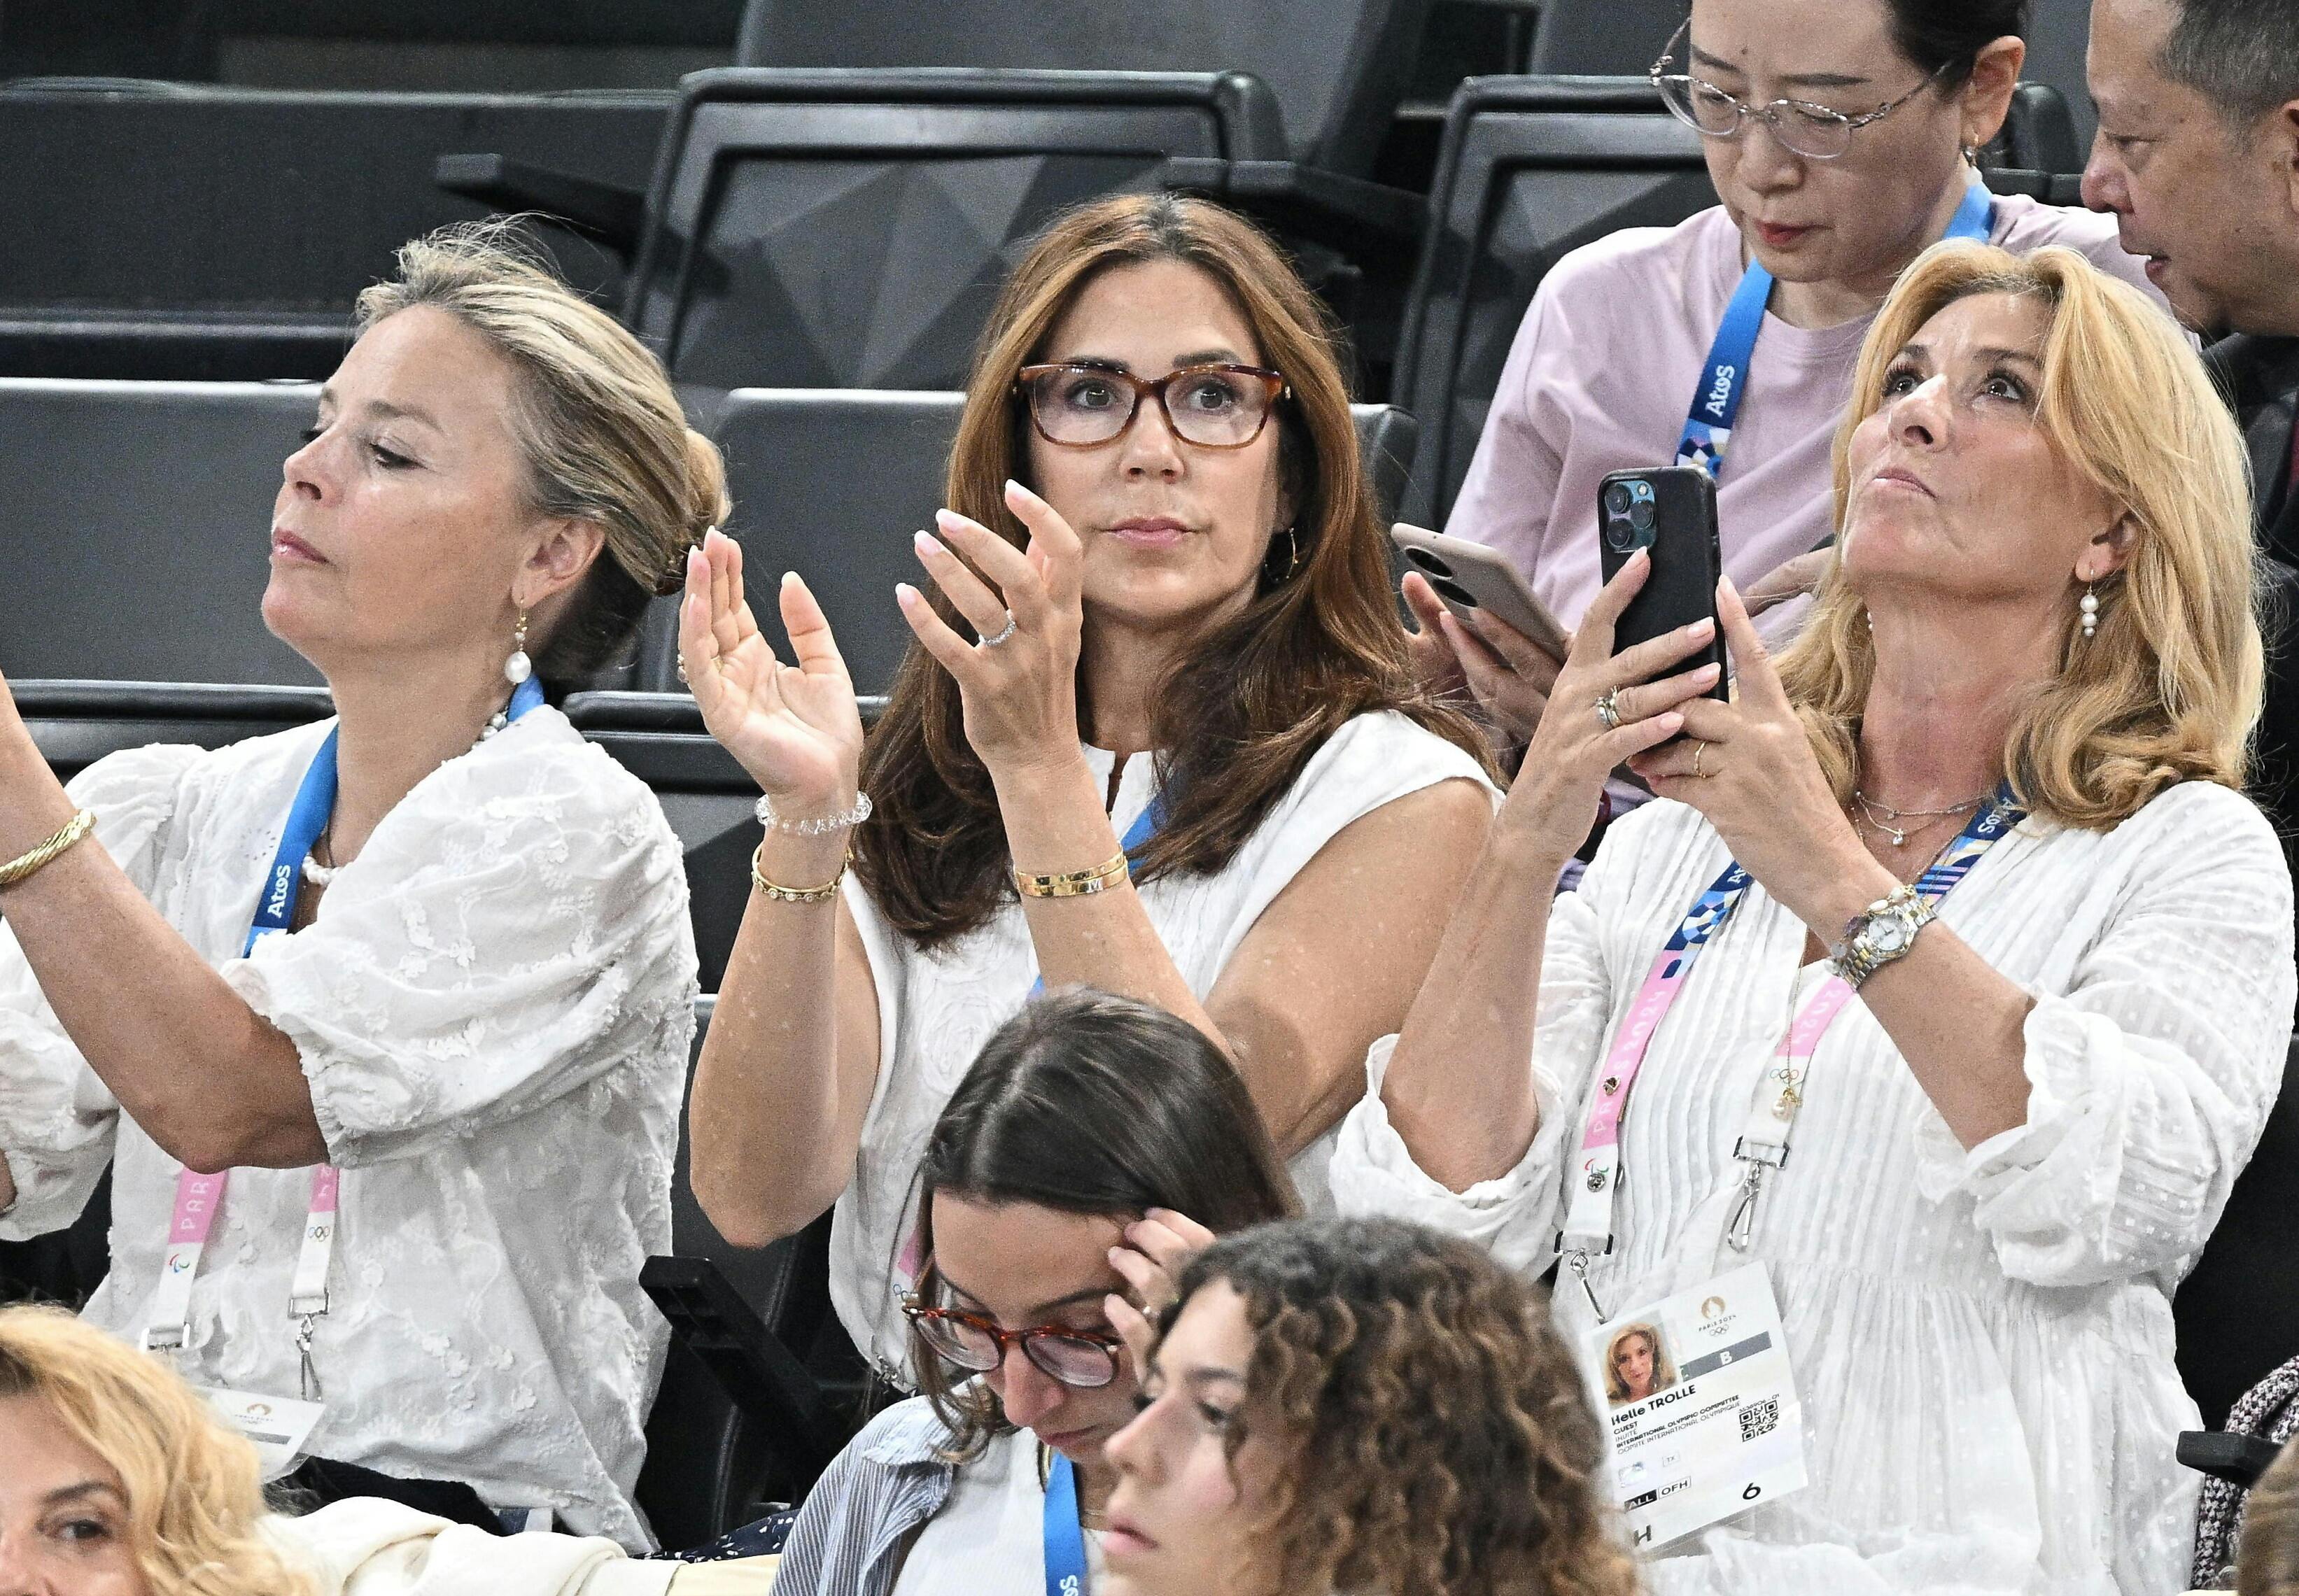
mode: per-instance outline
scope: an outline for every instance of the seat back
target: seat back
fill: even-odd
[[[308,93],[159,84],[113,85],[100,93],[38,79],[0,87],[0,214],[8,217],[9,245],[0,252],[0,374],[185,379],[324,378],[342,357],[359,289],[389,274],[398,245],[442,224],[486,215],[479,204],[437,190],[433,168],[441,154],[481,148],[635,187],[644,185],[674,96],[666,91],[515,95]],[[615,257],[560,229],[544,235],[561,267],[582,289],[618,301],[625,281]]]
[[[1281,160],[1283,135],[1266,88],[1242,75],[731,70],[695,73],[685,79],[655,180],[627,317],[683,381],[726,388],[752,385],[940,389],[961,387],[975,335],[1025,242],[1058,210],[1110,192],[1156,187],[1169,158]]]
[[[893,26],[885,9],[831,0],[751,0],[736,53],[741,65],[834,68],[1025,68],[1158,72],[1249,71],[1274,89],[1299,159],[1351,176],[1366,176],[1407,85],[1428,8],[1426,0],[1259,0],[1251,5],[1176,0],[1116,6],[1096,0],[1053,0],[1025,7],[987,1],[910,10]]]
[[[2179,1368],[2208,1428],[2220,1428],[2238,1398],[2299,1350],[2299,1239],[2295,1239],[2289,1218],[2299,1210],[2299,1044],[2295,1044],[2278,1096],[2251,1160],[2237,1180],[2212,1237],[2174,1299]]]
[[[173,682],[316,683],[316,672],[264,629],[259,608],[269,575],[269,530],[284,462],[315,415],[316,389],[309,385],[152,383],[0,378],[0,542],[14,550],[7,624],[0,626],[0,671],[13,678],[77,678]]]
[[[768,1503],[801,1501],[814,1475],[768,1427],[739,1408],[695,1349],[675,1338],[647,1425],[648,1452],[635,1491],[657,1538],[668,1550],[697,1547],[759,1516]],[[771,1335],[798,1360],[806,1360],[826,1333],[841,1336],[828,1297],[828,1217],[764,1249],[737,1248],[723,1240],[693,1195],[686,1110],[683,1104],[672,1187],[673,1256],[713,1262]],[[698,998],[693,1058],[698,1058],[716,1006],[715,996]]]
[[[1393,392],[1421,422],[1421,444],[1407,518],[1441,526],[1474,450],[1512,342],[1540,280],[1564,254],[1625,227],[1670,227],[1715,202],[1696,133],[1670,116],[1647,82],[1625,79],[1508,77],[1469,79],[1457,92],[1448,112],[1431,203],[1431,225],[1405,315]]]
[[[1543,0],[1535,29],[1528,70],[1536,75],[1643,76],[1687,16],[1685,0]]]
[[[784,569],[800,571],[822,605],[858,688],[867,694],[887,691],[912,636],[892,596],[894,583],[923,580],[910,541],[944,500],[944,470],[965,396],[956,393],[882,393],[799,389],[745,389],[727,394],[713,433],[726,458],[734,533],[742,540],[753,602]],[[1418,433],[1413,417],[1391,406],[1355,406],[1360,447],[1384,513],[1399,502]],[[641,649],[641,679],[660,690],[671,686],[668,633],[676,613],[667,606],[650,619],[657,633]]]

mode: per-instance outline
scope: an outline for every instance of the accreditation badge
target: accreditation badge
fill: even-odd
[[[263,1480],[267,1483],[289,1472],[301,1456],[308,1438],[325,1410],[322,1404],[293,1398],[216,1387],[197,1387],[213,1411],[235,1431],[252,1443],[259,1453]]]
[[[1638,1548],[1657,1548],[1806,1484],[1803,1450],[1801,1413],[1777,1307],[1763,1265],[1753,1264],[1607,1320],[1584,1337],[1580,1351],[1607,1426],[1610,1476]]]

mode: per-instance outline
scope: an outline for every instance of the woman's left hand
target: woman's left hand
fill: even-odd
[[[1110,1263],[1130,1286],[1127,1294],[1112,1294],[1105,1300],[1105,1311],[1126,1344],[1133,1362],[1137,1384],[1146,1370],[1148,1355],[1155,1338],[1155,1321],[1176,1298],[1180,1276],[1191,1259],[1214,1244],[1216,1237],[1208,1228],[1171,1210],[1151,1209],[1125,1229],[1125,1245],[1109,1249]]]
[[[1806,733],[1739,596],[1728,579],[1718,586],[1717,611],[1735,672],[1732,700],[1695,699],[1681,706],[1685,725],[1678,740],[1631,757],[1628,763],[1658,796],[1687,803],[1708,818],[1739,862],[1780,901],[1828,937],[1838,929],[1822,906],[1841,895],[1834,889],[1872,863],[1812,752]]]
[[[1082,635],[1082,541],[1061,516],[1030,490],[1009,481],[1005,502],[1031,533],[1025,550],[978,523],[945,509],[936,515],[942,540],[922,532],[915,540],[917,557],[943,594],[974,628],[981,641],[970,642],[942,619],[917,589],[900,583],[895,591],[905,617],[924,647],[958,681],[968,740],[994,779],[1003,773],[1078,757],[1075,678]]]

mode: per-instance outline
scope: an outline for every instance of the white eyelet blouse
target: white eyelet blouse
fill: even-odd
[[[439,767],[390,812],[328,889],[310,927],[241,950],[293,797],[331,722],[216,749],[161,745],[107,757],[71,783],[74,800],[97,813],[99,839],[162,914],[298,1052],[331,1161],[344,1170],[328,1314],[318,1321],[315,1359],[327,1410],[307,1450],[395,1476],[465,1481],[494,1506],[551,1507],[569,1527],[643,1547],[648,1537],[631,1498],[667,1336],[636,1280],[646,1255],[668,1250],[670,1174],[697,982],[680,848],[652,793],[546,707]],[[145,1330],[181,1167],[125,1116],[60,1026],[11,934],[0,929],[0,1140],[21,1195],[0,1236],[24,1237],[71,1223],[110,1158],[113,1162],[112,1269],[86,1317],[130,1341]],[[295,1396],[299,1375],[287,1301],[311,1187],[304,1170],[237,1170],[192,1288],[190,1342],[177,1365],[195,1383]]]

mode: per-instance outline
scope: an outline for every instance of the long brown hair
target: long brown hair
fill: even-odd
[[[1240,216],[1202,200],[1161,194],[1111,196],[1070,211],[1050,225],[1014,272],[981,338],[946,477],[946,504],[1022,546],[1027,533],[1002,502],[1006,480],[1027,481],[1028,453],[1016,380],[1090,280],[1116,266],[1173,260],[1199,268],[1222,285],[1245,317],[1265,361],[1284,374],[1292,393],[1277,406],[1279,461],[1294,517],[1299,574],[1264,574],[1253,601],[1187,649],[1154,697],[1153,731],[1166,819],[1136,865],[1136,879],[1217,872],[1231,860],[1329,737],[1356,715],[1395,709],[1486,762],[1485,742],[1465,716],[1436,702],[1414,679],[1390,586],[1384,538],[1361,461],[1332,333],[1316,301],[1268,238]],[[990,777],[966,737],[957,682],[913,642],[863,757],[863,782],[876,807],[856,840],[858,874],[891,924],[929,947],[981,926],[1009,895],[1008,849]],[[935,608],[965,636],[972,628],[937,594]]]
[[[925,1257],[934,1257],[932,1219],[936,1193],[983,1205],[1026,1204],[1063,1213],[1137,1218],[1154,1207],[1180,1211],[1219,1235],[1297,1214],[1299,1197],[1242,1079],[1221,1050],[1194,1026],[1151,1005],[1089,988],[1071,986],[1038,997],[993,1033],[940,1115],[920,1162],[917,1237]],[[944,1454],[960,1463],[975,1458],[991,1437],[1011,1427],[988,1384],[950,1369],[912,1328],[912,1362],[917,1383],[953,1436]]]
[[[1579,1369],[1551,1321],[1545,1293],[1467,1242],[1394,1220],[1325,1219],[1266,1225],[1218,1241],[1184,1266],[1175,1302],[1160,1316],[1160,1338],[1205,1286],[1225,1282],[1241,1296],[1253,1338],[1243,1396],[1224,1435],[1232,1472],[1249,1438],[1269,1454],[1247,1539],[1254,1558],[1239,1589],[1265,1593],[1344,1591],[1372,1596],[1638,1596],[1642,1584],[1604,1494],[1605,1441]]]

